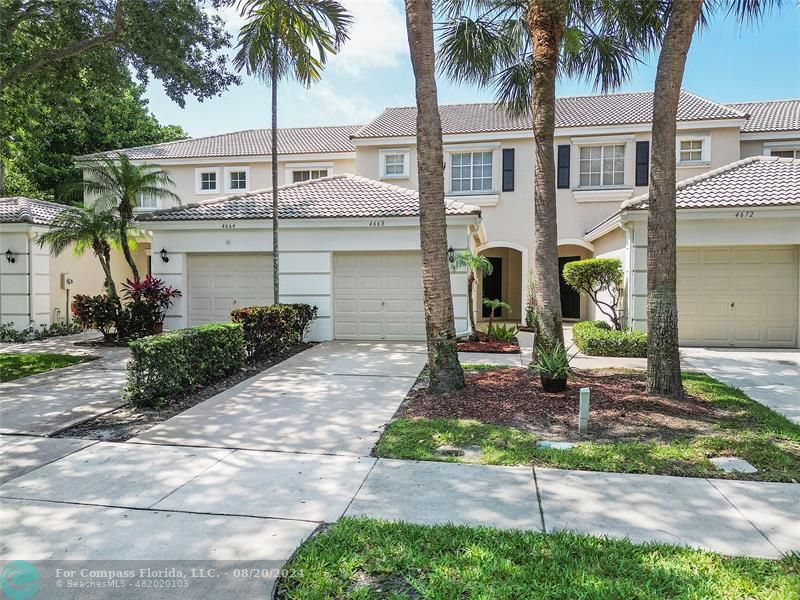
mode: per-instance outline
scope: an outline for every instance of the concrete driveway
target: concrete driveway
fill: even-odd
[[[755,400],[784,415],[796,423],[800,424],[800,350],[737,349],[717,348],[682,348],[681,352],[684,364],[691,368],[705,373],[727,384],[738,388]]]

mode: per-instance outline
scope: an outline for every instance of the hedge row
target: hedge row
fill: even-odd
[[[245,345],[242,325],[234,323],[217,323],[183,329],[147,337],[130,342],[131,358],[127,368],[127,380],[122,396],[137,406],[154,407],[161,406],[173,396],[191,391],[197,387],[220,379],[241,368],[245,360]]]
[[[622,357],[630,357],[645,358],[647,354],[647,337],[645,332],[630,330],[619,331],[612,329],[608,323],[601,321],[586,321],[577,323],[573,326],[572,331],[574,342],[582,353],[591,356]]]
[[[252,359],[260,358],[285,349],[302,341],[317,313],[317,307],[306,304],[276,304],[268,306],[257,306],[234,309],[231,313],[232,320],[236,323],[241,323],[244,330],[245,345],[248,357]]]

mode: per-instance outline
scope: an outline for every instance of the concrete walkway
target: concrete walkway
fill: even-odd
[[[128,348],[76,346],[75,341],[87,339],[83,334],[5,346],[1,352],[26,353],[52,353],[99,356],[99,359],[7,382],[0,384],[0,433],[48,436],[81,422],[111,411],[124,403],[120,395],[125,379],[125,367],[130,355]]]

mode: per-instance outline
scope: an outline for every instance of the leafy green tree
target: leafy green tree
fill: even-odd
[[[652,50],[661,36],[665,3],[661,0],[441,0],[444,22],[441,33],[441,68],[452,80],[495,86],[498,104],[515,115],[530,114],[535,142],[534,213],[534,271],[536,302],[540,318],[542,340],[536,344],[546,347],[564,342],[560,301],[557,242],[556,187],[554,146],[556,78],[561,74],[586,78],[603,91],[617,87],[627,79],[638,56]]]
[[[468,251],[464,251],[456,254],[454,264],[457,267],[467,269],[467,278],[468,306],[471,330],[472,336],[477,335],[477,326],[475,321],[474,298],[474,287],[478,275],[490,275],[493,271],[492,263],[485,257],[481,255],[475,255]]]
[[[132,254],[129,233],[134,216],[133,212],[139,199],[172,200],[180,203],[180,199],[169,187],[175,185],[168,173],[155,165],[145,164],[133,164],[126,155],[119,153],[108,155],[101,155],[81,164],[85,177],[75,188],[86,193],[91,203],[104,211],[116,211],[117,215],[120,246],[131,270],[135,283],[140,280],[138,269]]]
[[[586,294],[592,301],[601,313],[610,319],[616,330],[622,331],[622,322],[619,312],[619,306],[624,278],[621,260],[614,258],[591,258],[567,263],[563,269],[563,276],[567,284],[580,293]]]
[[[273,244],[273,272],[274,302],[280,303],[279,282],[278,187],[277,96],[278,83],[284,78],[293,78],[306,87],[320,80],[328,55],[337,53],[349,36],[352,17],[337,0],[243,0],[240,4],[241,13],[247,20],[240,30],[234,64],[236,68],[258,77],[271,87],[272,202]]]
[[[74,254],[81,256],[90,248],[101,264],[105,277],[104,284],[108,295],[119,305],[119,299],[111,268],[111,248],[121,246],[120,233],[121,229],[119,220],[113,211],[96,210],[92,207],[70,207],[58,214],[53,221],[49,230],[40,236],[37,241],[40,247],[47,246],[52,256],[57,256],[72,246]]]

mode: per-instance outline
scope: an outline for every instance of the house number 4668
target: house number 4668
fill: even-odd
[[[373,220],[369,222],[369,226],[372,227],[382,227],[385,225],[385,221],[381,220]]]

